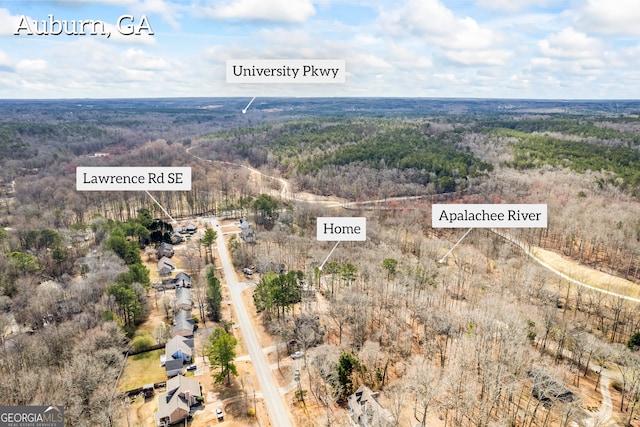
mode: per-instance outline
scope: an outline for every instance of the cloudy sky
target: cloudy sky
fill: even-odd
[[[383,96],[584,99],[640,99],[640,1],[636,0],[169,0],[0,0],[0,98],[72,98],[234,96]],[[224,62],[228,59],[346,59],[347,82],[339,85],[226,84]],[[25,29],[14,35],[26,19],[33,30],[43,29],[42,21],[50,22],[49,14],[59,21],[103,21],[111,36],[27,35]],[[154,34],[121,35],[116,27],[119,16],[132,15],[137,26],[145,15]]]

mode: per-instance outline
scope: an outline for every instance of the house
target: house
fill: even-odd
[[[168,257],[168,258],[172,257],[174,253],[173,246],[174,245],[164,242],[163,242],[158,246],[157,251],[157,255],[160,260],[163,257]]]
[[[198,381],[183,377],[182,374],[168,380],[166,384],[166,388],[167,392],[159,395],[158,408],[155,414],[156,425],[160,427],[165,427],[177,423],[186,419],[190,415],[191,407],[197,405],[202,396],[201,386]]]
[[[175,264],[167,257],[166,256],[161,258],[158,262],[157,266],[157,270],[160,276],[167,276],[171,274],[176,268]]]
[[[192,316],[190,310],[178,310],[174,315],[174,324],[170,331],[171,336],[174,337],[178,335],[189,338],[193,336],[194,329],[194,325],[195,321]]]
[[[375,393],[366,386],[360,386],[357,391],[348,397],[348,407],[352,418],[356,425],[364,427],[390,427],[395,424],[393,417],[390,412],[383,407],[378,401],[379,393]]]
[[[191,294],[191,289],[187,287],[177,287],[176,290],[176,295],[174,303],[174,308],[182,310],[191,310],[193,306]]]
[[[177,375],[183,375],[183,368],[184,364],[182,359],[169,359],[165,361],[165,365],[166,374],[168,378],[174,377]]]
[[[549,403],[553,401],[571,402],[577,399],[577,396],[572,392],[545,372],[539,369],[534,369],[527,371],[527,375],[533,378],[532,395],[542,402]]]
[[[240,222],[240,227],[241,229],[240,236],[245,242],[250,243],[255,243],[256,239],[256,238],[255,234],[253,230],[251,230],[250,226],[247,220],[243,218]]]
[[[286,272],[286,267],[284,264],[267,261],[258,261],[256,264],[256,272],[263,274],[269,271],[275,272],[277,274],[282,274]]]
[[[193,356],[194,346],[194,340],[177,335],[167,342],[165,346],[165,365],[167,360],[181,360],[183,364],[191,362]]]
[[[189,275],[183,272],[179,272],[172,280],[172,283],[174,283],[176,287],[185,287],[190,288],[191,286],[191,279]]]

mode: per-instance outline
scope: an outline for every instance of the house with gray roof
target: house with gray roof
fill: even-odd
[[[190,310],[178,310],[174,315],[174,323],[170,331],[171,336],[174,337],[178,335],[189,338],[193,336],[195,320],[192,316]]]
[[[358,387],[357,391],[348,397],[348,407],[352,418],[357,426],[366,427],[390,427],[394,425],[393,415],[378,402],[379,393],[375,393],[365,385]]]
[[[175,293],[174,308],[182,310],[192,310],[193,304],[191,294],[191,289],[187,287],[177,287]]]
[[[159,395],[157,411],[154,416],[157,426],[164,427],[177,423],[184,420],[189,417],[192,406],[196,406],[202,395],[201,387],[199,382],[179,375],[168,380],[166,384],[166,388],[167,392]]]
[[[166,374],[168,378],[174,377],[177,375],[183,374],[183,368],[184,364],[183,360],[179,359],[170,359],[165,361],[165,365]]]
[[[163,257],[168,257],[168,258],[172,257],[174,253],[173,246],[174,245],[164,242],[163,242],[158,246],[157,251],[157,255],[160,260]]]
[[[167,342],[165,346],[165,362],[173,359],[182,361],[182,363],[190,363],[192,359],[193,355],[194,347],[194,340],[183,337],[184,336],[177,335]]]
[[[157,266],[157,270],[160,276],[167,276],[171,274],[176,268],[175,264],[168,257],[164,256],[158,262]]]
[[[172,279],[172,283],[174,283],[176,287],[185,287],[190,288],[192,283],[191,280],[190,276],[186,273],[182,272],[180,272]]]

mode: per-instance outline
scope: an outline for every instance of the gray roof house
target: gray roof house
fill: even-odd
[[[173,359],[180,360],[184,363],[188,363],[192,361],[194,346],[194,339],[188,339],[179,335],[177,335],[167,342],[165,346],[165,362]]]
[[[168,378],[174,377],[177,375],[181,375],[183,372],[184,361],[181,359],[167,359],[165,362],[165,366],[166,374]]]
[[[178,310],[174,315],[174,324],[170,331],[171,336],[174,337],[178,335],[185,337],[192,337],[194,330],[194,324],[195,322],[191,314],[190,310]]]
[[[173,249],[173,245],[170,244],[165,242],[163,242],[158,246],[157,251],[157,255],[160,260],[163,257],[172,257],[174,253]]]
[[[190,288],[192,283],[191,280],[190,276],[186,273],[182,272],[180,272],[171,280],[173,284],[174,283],[176,287],[181,287],[179,286]]]
[[[390,427],[394,425],[393,417],[390,412],[383,407],[378,401],[379,393],[375,393],[366,386],[360,386],[357,391],[348,397],[348,407],[352,418],[356,425],[364,427]]]
[[[178,287],[175,292],[176,294],[174,304],[175,309],[187,310],[192,310],[193,304],[191,294],[191,289],[187,287]]]
[[[167,257],[165,256],[158,261],[157,268],[158,272],[160,276],[167,276],[171,274],[176,268],[175,264]]]
[[[202,396],[200,384],[198,381],[186,378],[180,375],[168,380],[166,384],[166,388],[167,392],[159,395],[158,405],[158,409],[154,416],[156,421],[156,425],[160,427],[165,427],[183,420],[189,416],[192,406],[195,406],[198,402],[197,398]]]

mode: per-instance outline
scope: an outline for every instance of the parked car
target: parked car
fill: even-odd
[[[249,268],[243,268],[243,273],[248,276],[253,275],[253,270]]]
[[[224,421],[224,417],[222,409],[219,407],[217,408],[216,409],[216,415],[219,422],[220,422]]]
[[[147,384],[143,386],[142,391],[145,398],[145,399],[154,396],[154,384]]]
[[[304,356],[304,352],[300,351],[297,351],[292,354],[291,353],[291,358],[294,359],[298,359],[303,357]]]
[[[196,364],[192,364],[190,365],[185,369],[188,371],[195,371],[197,368]]]

